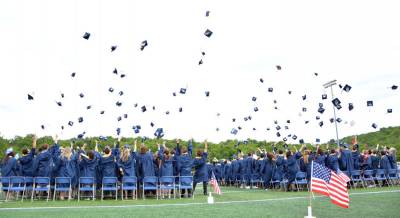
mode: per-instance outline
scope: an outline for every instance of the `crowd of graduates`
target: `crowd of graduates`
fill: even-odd
[[[216,179],[219,184],[229,186],[235,185],[244,188],[262,188],[266,190],[274,188],[274,184],[284,185],[285,190],[296,191],[294,184],[298,172],[304,172],[307,181],[310,181],[311,173],[311,165],[314,161],[336,172],[342,171],[351,177],[353,171],[359,171],[383,169],[387,174],[392,169],[397,170],[396,151],[394,148],[376,146],[376,149],[368,149],[361,152],[357,144],[350,146],[346,144],[335,148],[317,146],[311,150],[304,145],[298,150],[294,145],[291,149],[287,146],[283,149],[277,149],[274,145],[272,153],[262,149],[244,154],[239,150],[237,154],[227,159],[218,160],[215,158],[208,161],[208,145],[206,140],[204,144],[204,149],[199,149],[194,153],[191,139],[187,146],[181,145],[178,139],[175,145],[168,147],[164,144],[158,144],[156,151],[150,151],[143,141],[138,149],[136,140],[133,145],[121,145],[121,138],[112,146],[106,146],[100,151],[100,145],[97,141],[94,150],[87,149],[88,145],[84,144],[80,147],[73,144],[67,147],[61,147],[58,143],[58,139],[54,136],[54,145],[43,144],[37,150],[36,137],[34,135],[31,149],[24,148],[18,160],[12,148],[7,149],[5,158],[1,161],[1,177],[49,177],[54,184],[54,179],[58,177],[66,177],[70,178],[72,189],[76,191],[80,177],[92,177],[97,187],[101,187],[103,178],[114,177],[120,180],[124,177],[136,177],[139,185],[144,177],[172,177],[193,176],[193,188],[187,190],[187,196],[191,196],[198,183],[203,183],[203,194],[207,196],[207,187],[211,177]],[[2,182],[2,186],[6,188],[9,184]],[[65,198],[62,193],[60,199]]]

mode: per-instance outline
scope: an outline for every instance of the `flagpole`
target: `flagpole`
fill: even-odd
[[[312,197],[311,199],[312,195],[312,185],[313,169],[313,162],[312,160],[311,167],[311,173],[309,189],[309,199],[308,214],[308,215],[304,217],[306,218],[316,218],[312,216]]]

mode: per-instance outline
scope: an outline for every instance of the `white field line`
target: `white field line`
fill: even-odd
[[[69,209],[85,209],[108,208],[127,208],[150,207],[158,207],[181,206],[204,205],[208,204],[206,202],[202,203],[198,202],[199,203],[185,203],[163,204],[153,204],[147,205],[149,204],[133,205],[112,205],[106,206],[108,205],[88,206],[74,206],[52,207],[35,207],[13,208],[0,208],[0,211],[11,211],[16,210],[14,211],[23,210],[47,210],[52,209],[50,210]],[[295,200],[302,199],[306,199],[310,196],[304,196],[302,197],[297,197],[279,198],[269,199],[249,200],[231,201],[227,201],[215,202],[215,204],[225,204],[244,203],[265,202],[276,201]],[[374,194],[391,193],[400,192],[400,190],[393,190],[389,191],[382,191],[370,192],[352,193],[349,195],[359,195]],[[316,196],[316,198],[323,197],[325,196]]]

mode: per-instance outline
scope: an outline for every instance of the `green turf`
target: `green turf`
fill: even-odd
[[[159,200],[152,199],[142,200],[117,201],[111,200],[99,201],[73,201],[69,202],[65,201],[47,202],[43,201],[27,202],[6,202],[0,203],[0,217],[56,217],[58,218],[69,217],[174,217],[242,217],[246,218],[253,217],[303,217],[307,214],[308,196],[308,192],[287,192],[255,190],[247,190],[232,188],[222,188],[225,193],[221,196],[215,196],[216,204],[210,205],[206,204],[207,198],[199,193],[195,197],[195,199],[181,199]],[[343,209],[330,203],[328,198],[324,197],[316,197],[312,202],[314,215],[318,217],[400,217],[400,192],[372,193],[364,193],[371,192],[394,191],[394,188],[372,188],[370,189],[350,191],[350,209]],[[4,208],[26,208],[31,207],[37,209],[21,210],[4,210]],[[111,208],[113,207],[101,208],[95,206],[127,206],[129,207]],[[39,207],[75,207],[73,208],[63,208],[43,209]],[[230,202],[232,201],[244,201],[242,202]],[[151,208],[146,205],[153,205]],[[159,206],[163,204],[167,204],[164,206]],[[192,204],[183,205],[188,203]]]

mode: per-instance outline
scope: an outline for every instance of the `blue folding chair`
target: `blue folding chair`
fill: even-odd
[[[3,193],[5,193],[7,195],[10,185],[10,177],[0,177],[1,187],[2,194]],[[4,200],[6,197],[5,195]]]
[[[175,187],[175,177],[173,176],[163,176],[159,178],[159,191],[162,197],[164,198],[164,192],[168,191],[168,198],[172,197],[171,196],[171,191],[173,191],[174,198],[176,198]]]
[[[301,172],[297,172],[295,178],[295,184],[298,191],[299,191],[301,186],[305,186],[308,190],[308,182],[306,178],[306,174],[307,173],[299,171]]]
[[[18,200],[18,198],[21,191],[23,197],[25,190],[25,182],[23,177],[10,177],[10,183],[6,198],[6,200],[7,202],[9,198],[12,193],[15,192],[16,194],[16,200]]]
[[[121,197],[123,201],[124,199],[124,191],[129,192],[127,191],[132,191],[132,199],[137,199],[137,177],[132,176],[128,177],[129,176],[125,176],[122,178],[121,187]],[[126,198],[128,198],[128,194],[127,192]]]
[[[353,184],[354,189],[355,188],[357,187],[360,182],[361,184],[364,188],[365,188],[361,174],[361,171],[359,170],[354,170],[352,171],[351,172],[351,176],[350,178]]]
[[[104,196],[104,191],[109,191],[110,193],[115,192],[115,200],[117,200],[118,194],[118,181],[117,177],[105,177],[102,179],[101,196],[101,200],[103,200]]]
[[[95,200],[95,191],[96,187],[95,185],[95,181],[93,177],[81,177],[79,178],[78,195],[78,201],[80,201],[80,197],[92,197],[92,200]],[[90,196],[81,196],[81,192],[90,192],[93,194]]]
[[[364,181],[365,185],[365,187],[368,187],[375,186],[374,178],[373,174],[373,170],[365,170],[363,173],[362,180]]]
[[[59,192],[68,192],[68,200],[72,199],[71,198],[72,187],[71,186],[71,178],[69,177],[57,177],[56,179],[55,177],[54,190],[53,197],[53,201],[55,201],[56,193]]]
[[[154,176],[143,177],[143,184],[142,189],[143,199],[145,199],[145,191],[150,191],[148,190],[156,191],[156,197],[158,201],[158,191],[157,193],[158,187],[157,188],[158,182],[158,178]]]
[[[388,182],[385,171],[384,169],[377,169],[375,175],[374,179],[375,179],[380,187],[381,187],[385,184],[382,182],[386,182],[388,185]]]
[[[178,185],[180,197],[182,197],[181,192],[183,190],[187,190],[188,194],[190,189],[191,190],[192,196],[192,198],[194,198],[193,185],[193,177],[191,176],[180,176]]]
[[[396,185],[396,184],[399,180],[399,178],[397,174],[397,169],[392,169],[388,170],[387,178],[389,182],[390,182],[392,186]]]
[[[39,196],[42,191],[44,193],[47,192],[47,197],[46,201],[48,201],[50,196],[50,178],[48,177],[35,177],[34,180],[33,184],[33,188],[31,197],[31,201],[33,201],[34,197],[38,192]]]

